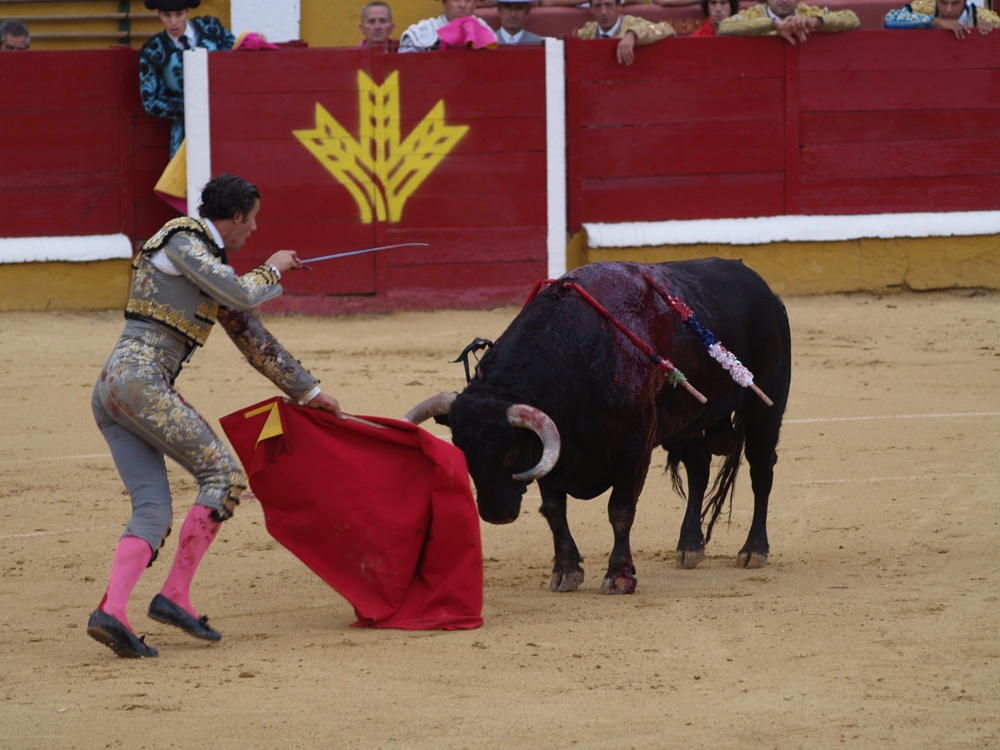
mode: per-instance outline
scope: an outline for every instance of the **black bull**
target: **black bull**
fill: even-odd
[[[528,482],[538,479],[542,500],[541,510],[552,530],[555,548],[552,591],[572,591],[583,582],[582,558],[568,528],[565,497],[590,499],[613,487],[607,508],[615,539],[601,591],[608,593],[632,593],[636,584],[629,534],[654,447],[665,447],[675,487],[679,489],[678,464],[683,462],[688,478],[688,502],[677,548],[677,565],[692,568],[701,560],[714,523],[732,490],[743,452],[749,464],[754,500],[753,521],[736,563],[740,567],[762,567],[769,552],[766,521],[779,433],[790,385],[791,349],[789,325],[783,304],[761,277],[738,261],[705,259],[661,264],[595,263],[571,272],[533,297],[481,361],[471,382],[462,394],[440,394],[414,409],[406,418],[416,422],[436,414],[451,427],[454,444],[465,452],[482,520],[499,524],[516,520]],[[772,406],[736,383],[644,277],[644,272],[669,293],[687,303],[706,328],[755,375],[754,383],[774,402]],[[670,386],[665,373],[576,290],[565,285],[575,282],[656,352],[671,361],[708,400],[704,405],[683,388]],[[704,511],[702,507],[710,477],[712,454],[726,456]],[[702,522],[709,515],[708,536],[703,533]]]

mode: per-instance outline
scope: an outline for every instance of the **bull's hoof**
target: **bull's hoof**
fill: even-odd
[[[705,550],[703,546],[702,548],[685,550],[679,549],[676,552],[676,567],[686,569],[693,569],[702,561],[705,555]]]
[[[768,553],[741,551],[738,556],[736,562],[736,567],[740,568],[755,569],[764,567],[767,563]]]
[[[563,593],[576,590],[584,581],[584,571],[582,569],[564,573],[553,572],[550,582],[550,591]]]
[[[635,591],[637,584],[637,580],[633,575],[620,573],[616,575],[609,575],[603,580],[600,591],[604,594],[631,594]]]

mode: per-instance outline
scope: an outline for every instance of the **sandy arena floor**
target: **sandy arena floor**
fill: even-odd
[[[740,476],[730,527],[720,524],[703,564],[691,572],[673,566],[683,505],[663,475],[664,452],[656,452],[632,536],[640,585],[632,597],[606,597],[597,591],[612,541],[604,499],[570,502],[570,521],[589,576],[578,593],[550,594],[551,540],[532,486],[522,519],[507,527],[483,526],[486,584],[483,628],[453,633],[354,630],[351,607],[266,534],[259,503],[249,500],[226,525],[195,580],[194,600],[225,638],[211,646],[143,617],[173,558],[176,535],[132,595],[131,620],[162,653],[156,660],[122,660],[86,636],[86,620],[103,593],[114,545],[128,514],[128,500],[89,410],[91,385],[123,326],[121,314],[0,313],[0,748],[617,748],[1000,748],[1000,451],[1000,295],[966,292],[882,296],[860,295],[787,299],[793,332],[794,370],[769,523],[772,553],[766,569],[736,570],[732,562],[747,532],[752,503],[746,466]],[[482,312],[447,312],[340,319],[271,318],[267,324],[352,413],[399,416],[428,394],[462,387],[462,367],[449,361],[476,335],[496,338],[517,312],[511,308]],[[212,420],[276,393],[218,330],[182,374],[179,387]],[[177,514],[183,517],[195,494],[190,477],[172,469]]]

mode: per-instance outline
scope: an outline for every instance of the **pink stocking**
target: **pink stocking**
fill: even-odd
[[[194,505],[189,512],[182,526],[177,554],[167,579],[160,593],[194,617],[199,617],[190,600],[190,588],[196,571],[202,558],[217,535],[221,524],[211,518],[212,509],[199,505]]]
[[[152,549],[145,540],[132,536],[125,536],[120,539],[114,555],[108,586],[99,607],[102,611],[116,618],[132,631],[127,615],[127,605],[130,595],[146,568],[152,556]]]

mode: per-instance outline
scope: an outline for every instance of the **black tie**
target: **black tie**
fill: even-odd
[[[178,41],[182,51],[191,50],[188,39],[186,35],[182,35]]]

